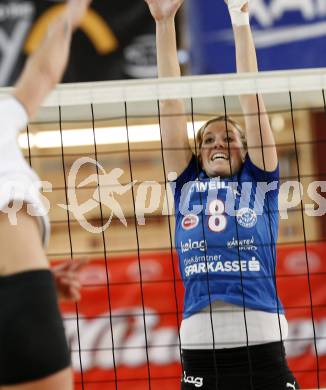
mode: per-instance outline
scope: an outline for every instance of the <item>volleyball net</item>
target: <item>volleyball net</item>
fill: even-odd
[[[79,274],[84,288],[82,301],[75,305],[63,304],[66,332],[71,347],[76,389],[98,390],[103,389],[179,389],[181,375],[179,325],[182,318],[183,289],[174,246],[174,224],[171,194],[167,185],[168,178],[164,169],[158,100],[180,98],[185,99],[189,138],[193,146],[195,134],[205,121],[220,114],[236,118],[240,123],[244,122],[238,95],[263,93],[277,145],[281,175],[279,205],[280,224],[278,244],[277,286],[289,323],[289,335],[286,346],[290,366],[302,388],[326,388],[326,267],[325,258],[326,244],[325,157],[326,125],[326,73],[324,69],[317,70],[220,76],[187,77],[180,79],[149,80],[61,85],[49,97],[36,118],[20,136],[19,141],[28,160],[41,177],[52,225],[52,234],[48,254],[52,261],[88,257],[91,261]],[[243,243],[239,237],[226,244],[232,247],[255,245],[255,236]]]

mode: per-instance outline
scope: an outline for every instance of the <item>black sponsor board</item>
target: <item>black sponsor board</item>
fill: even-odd
[[[144,0],[94,0],[80,28],[76,33],[73,39],[70,61],[63,82],[99,81],[133,78],[156,77],[155,30],[155,26]],[[1,0],[0,5],[0,86],[12,85],[16,80],[28,55],[36,49],[44,36],[48,24],[62,9],[64,2],[57,0]]]

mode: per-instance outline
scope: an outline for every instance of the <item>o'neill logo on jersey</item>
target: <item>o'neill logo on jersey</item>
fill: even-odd
[[[251,228],[255,226],[257,222],[257,216],[256,212],[252,209],[245,207],[247,208],[242,208],[239,210],[238,210],[236,215],[237,221],[241,226],[247,228]]]
[[[187,214],[182,220],[182,226],[184,230],[190,230],[194,228],[198,225],[199,219],[197,215],[193,214]]]

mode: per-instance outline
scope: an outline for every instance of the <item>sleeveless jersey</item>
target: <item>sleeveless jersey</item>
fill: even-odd
[[[24,107],[13,96],[8,96],[8,98],[0,102],[0,126],[1,130],[0,149],[0,156],[1,160],[0,169],[0,211],[7,213],[9,218],[11,208],[8,207],[11,201],[17,201],[18,210],[22,207],[22,203],[25,202],[31,215],[36,217],[41,229],[43,245],[46,246],[48,242],[50,233],[50,226],[48,216],[48,212],[44,206],[39,192],[40,186],[40,179],[27,163],[17,143],[17,135],[21,129],[27,125],[28,117]]]
[[[266,172],[255,166],[247,155],[241,170],[235,175],[224,178],[209,178],[200,167],[197,158],[193,156],[187,168],[171,185],[174,193],[176,218],[175,243],[179,258],[179,265],[185,289],[184,308],[184,319],[208,306],[211,301],[219,300],[228,303],[273,313],[285,313],[277,294],[275,284],[276,244],[278,233],[278,218],[279,166],[272,172]]]

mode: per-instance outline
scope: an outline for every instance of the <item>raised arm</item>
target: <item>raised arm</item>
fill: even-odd
[[[172,100],[160,101],[161,125],[163,146],[164,158],[167,172],[177,172],[178,176],[185,169],[189,162],[192,155],[187,134],[187,122],[185,114],[185,106],[183,100]],[[178,61],[177,52],[175,24],[175,16],[184,0],[145,0],[156,23],[156,39],[157,51],[158,73],[159,78],[168,77],[180,77],[180,66]]]
[[[40,180],[26,162],[18,146],[16,136],[21,127],[25,126],[28,119],[26,113],[30,118],[34,115],[46,96],[61,78],[67,62],[72,31],[77,26],[84,14],[91,0],[69,0],[68,6],[62,16],[52,26],[47,36],[41,45],[28,61],[18,82],[13,93],[14,97],[24,106],[25,110],[12,98],[2,101],[0,105],[0,162],[0,182],[1,186],[0,209],[0,251],[5,254],[0,262],[0,274],[10,274],[30,270],[47,268],[48,265],[43,247],[47,234],[47,217],[37,218],[31,215],[40,214],[45,215],[47,210],[43,205],[38,192]],[[25,205],[21,206],[23,200]]]
[[[257,95],[242,95],[240,99],[242,110],[245,117],[245,127],[249,156],[252,162],[258,167],[267,171],[271,171],[275,169],[277,165],[277,152],[275,142],[262,96],[258,94],[259,103],[257,103]],[[249,22],[249,11],[248,0],[229,0],[227,1],[233,28],[235,42],[237,71],[238,73],[251,72],[258,72],[258,67],[255,47],[251,29]]]
[[[61,16],[53,23],[41,45],[32,56],[28,59],[22,74],[15,86],[14,95],[24,106],[29,116],[32,117],[49,93],[61,79],[65,70],[68,61],[71,39],[73,31],[77,28],[92,0],[69,0],[65,10]]]

